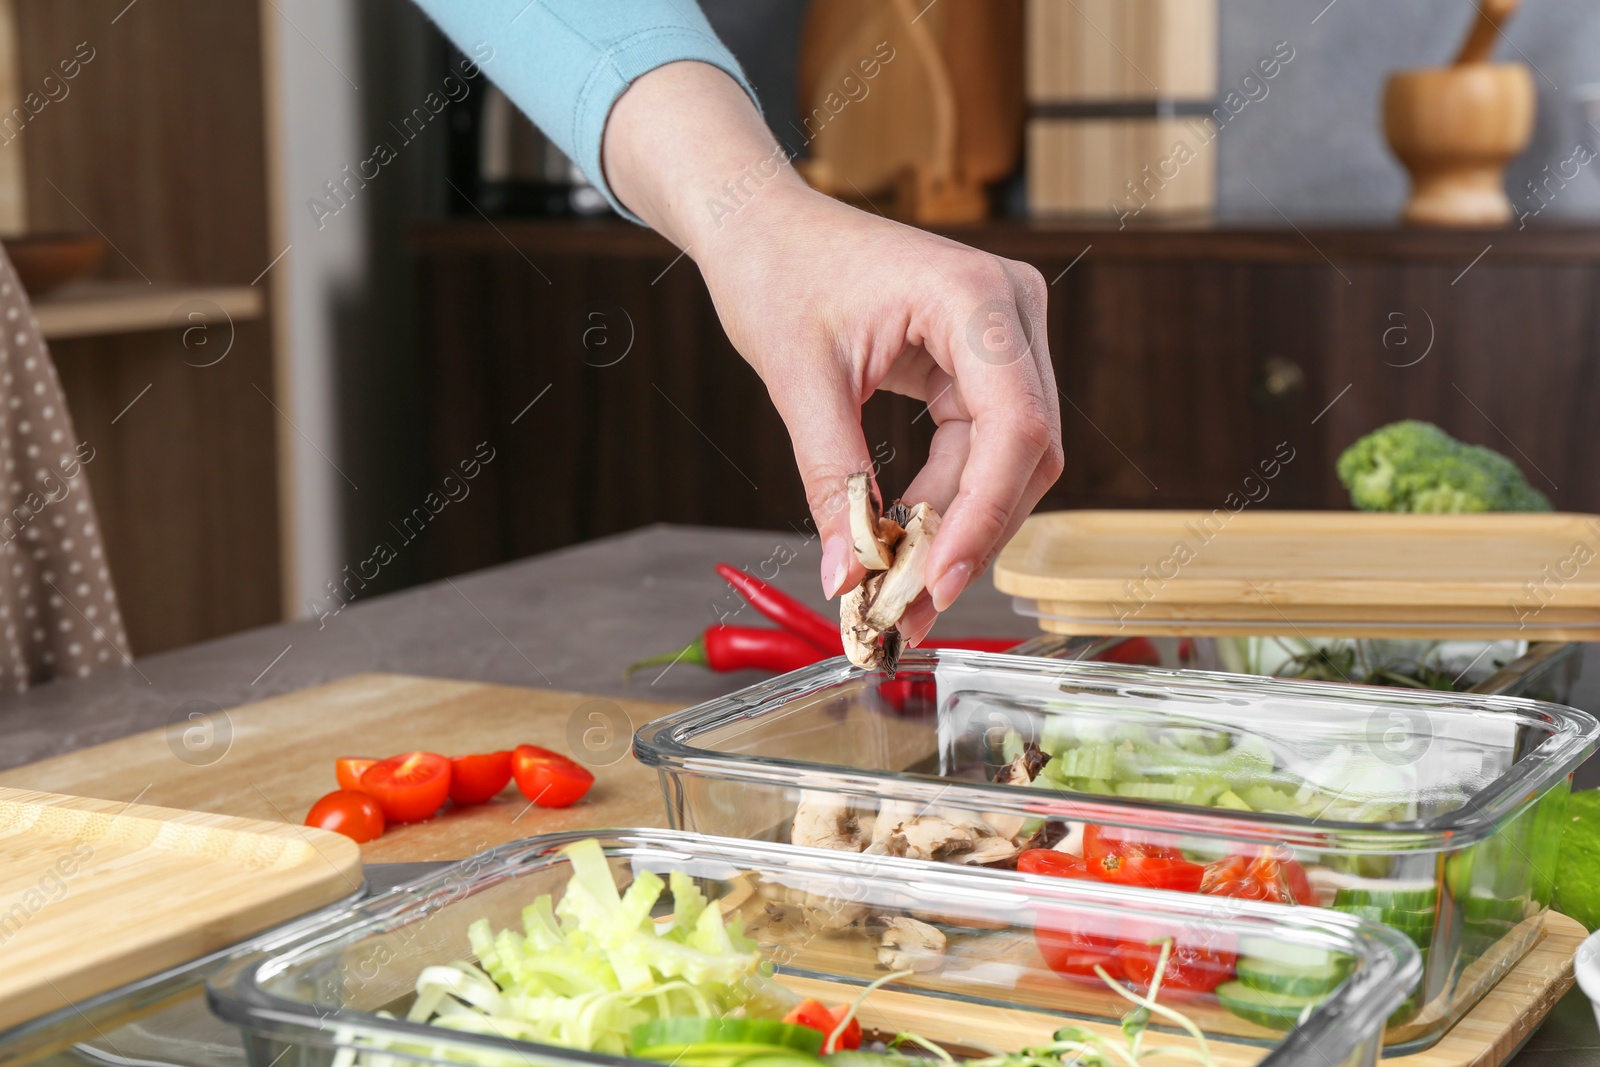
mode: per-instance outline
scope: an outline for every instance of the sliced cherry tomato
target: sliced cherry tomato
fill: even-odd
[[[499,794],[510,782],[512,775],[512,755],[509,750],[492,753],[456,757],[451,760],[450,799],[458,805],[471,805],[482,804]]]
[[[516,747],[512,753],[512,771],[519,790],[533,803],[545,808],[563,808],[569,806],[585,795],[594,782],[594,775],[579,763],[557,753],[535,746],[523,744]]]
[[[1139,857],[1173,860],[1183,860],[1182,852],[1159,835],[1123,830],[1119,828],[1085,824],[1083,838],[1083,856],[1089,862],[1108,856]]]
[[[831,1009],[818,1000],[806,998],[782,1018],[783,1022],[816,1030],[826,1037],[830,1036],[849,1010],[849,1005],[842,1004]],[[825,1042],[823,1050],[825,1054],[845,1049],[853,1050],[860,1048],[862,1032],[858,1019],[852,1018],[835,1043]]]
[[[1050,968],[1062,976],[1099,981],[1096,968],[1102,968],[1112,979],[1125,978],[1121,962],[1116,954],[1120,939],[1100,928],[1106,921],[1103,913],[1077,913],[1055,908],[1041,908],[1035,923],[1035,940],[1041,955]]]
[[[1086,863],[1081,857],[1052,849],[1029,849],[1020,854],[1017,861],[1017,870],[1022,873],[1039,874],[1060,877],[1086,879],[1090,877]]]
[[[862,1040],[862,1029],[858,1018],[852,1017],[839,1036],[836,1042],[825,1042],[824,1053],[830,1053],[842,1050],[856,1050],[860,1048]],[[835,1006],[832,1010],[834,1025],[829,1031],[830,1035],[851,1008],[847,1003]]]
[[[445,757],[431,753],[418,751],[377,762],[363,773],[360,782],[361,790],[375,798],[388,821],[398,823],[421,821],[435,814],[450,794],[451,762]]]
[[[1234,952],[1184,939],[1175,941],[1162,976],[1162,988],[1194,992],[1212,992],[1217,986],[1234,978],[1236,959]],[[1148,988],[1158,965],[1162,947],[1159,941],[1155,943],[1127,941],[1117,947],[1116,954],[1126,977],[1137,985]]]
[[[1118,884],[1191,892],[1199,890],[1205,875],[1205,866],[1184,859],[1179,849],[1151,835],[1138,835],[1120,829],[1086,824],[1083,836],[1084,857],[1090,878]]]
[[[782,1022],[802,1026],[821,1032],[825,1035],[830,1033],[836,1024],[836,1020],[828,1007],[820,1001],[807,997],[782,1017]]]
[[[336,777],[341,790],[360,791],[360,779],[367,769],[379,761],[375,758],[353,757],[344,757],[336,760]]]
[[[1265,848],[1257,855],[1235,854],[1208,865],[1199,891],[1207,894],[1273,902],[1310,904],[1315,902],[1314,892],[1302,866],[1292,859],[1279,856],[1273,848]]]
[[[1203,865],[1185,860],[1138,856],[1107,855],[1087,863],[1089,876],[1098,880],[1117,884],[1186,892],[1198,892],[1206,872]]]
[[[386,824],[384,813],[375,799],[362,791],[340,790],[324,795],[312,806],[305,820],[305,825],[341,833],[360,844],[381,837]]]

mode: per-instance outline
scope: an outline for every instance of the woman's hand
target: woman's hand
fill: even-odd
[[[903,621],[902,630],[913,644],[991,561],[1063,469],[1059,411],[1045,328],[1046,285],[1036,270],[852,208],[810,190],[791,170],[744,94],[728,76],[707,65],[680,62],[640,78],[613,109],[605,140],[607,177],[619,198],[698,261],[725,329],[735,346],[759,373],[788,429],[824,551],[821,580],[828,597],[856,585],[865,573],[852,553],[843,496],[846,477],[873,465],[860,425],[860,407],[875,390],[885,389],[922,400],[937,427],[927,462],[901,495],[909,502],[928,501],[945,516],[925,573],[929,593]]]

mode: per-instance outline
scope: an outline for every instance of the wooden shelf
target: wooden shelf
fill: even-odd
[[[135,282],[76,282],[33,300],[33,306],[41,333],[46,340],[132,333],[208,322],[219,313],[235,323],[259,318],[264,314],[265,292],[253,286],[192,286]],[[186,319],[190,313],[198,313],[206,319]],[[187,305],[193,305],[177,319],[173,319]]]

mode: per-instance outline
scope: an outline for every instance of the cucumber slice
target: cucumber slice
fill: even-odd
[[[1414,888],[1399,887],[1391,888],[1378,886],[1366,887],[1341,887],[1337,889],[1334,902],[1335,907],[1346,905],[1370,906],[1405,911],[1430,911],[1437,906],[1437,889],[1432,885]]]
[[[1238,979],[1218,985],[1215,992],[1219,1003],[1236,1016],[1272,1029],[1289,1030],[1299,1023],[1303,1014],[1323,1001],[1325,996],[1290,995],[1270,993],[1250,987]]]
[[[1260,936],[1240,936],[1237,954],[1241,957],[1268,961],[1275,965],[1302,970],[1326,969],[1335,967],[1348,969],[1352,962],[1351,957],[1342,952]]]
[[[1403,929],[1432,929],[1436,921],[1437,913],[1431,910],[1415,911],[1369,905],[1335,904],[1332,909],[1373,921]]]
[[[825,1035],[815,1029],[774,1020],[721,1018],[669,1017],[640,1024],[632,1030],[630,1043],[635,1057],[670,1061],[686,1052],[698,1061],[710,1056],[740,1056],[760,1052],[798,1052],[814,1057],[821,1051]]]
[[[1342,983],[1348,975],[1348,967],[1329,962],[1313,967],[1306,967],[1275,959],[1240,957],[1237,962],[1236,972],[1238,981],[1259,992],[1294,997],[1320,997],[1330,993]]]

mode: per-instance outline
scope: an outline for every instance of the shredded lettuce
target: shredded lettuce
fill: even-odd
[[[737,921],[730,927],[688,874],[674,870],[668,883],[648,870],[637,874],[625,891],[619,893],[600,843],[587,839],[565,849],[573,875],[559,903],[544,895],[522,910],[522,930],[493,930],[485,919],[473,922],[466,933],[476,962],[426,967],[417,978],[415,999],[406,1019],[461,1031],[530,1040],[590,1051],[627,1054],[628,1035],[636,1025],[663,1017],[721,1017],[759,1006],[769,1012],[775,999],[757,944],[743,936]],[[660,922],[652,918],[665,890],[672,891],[672,914]]]

